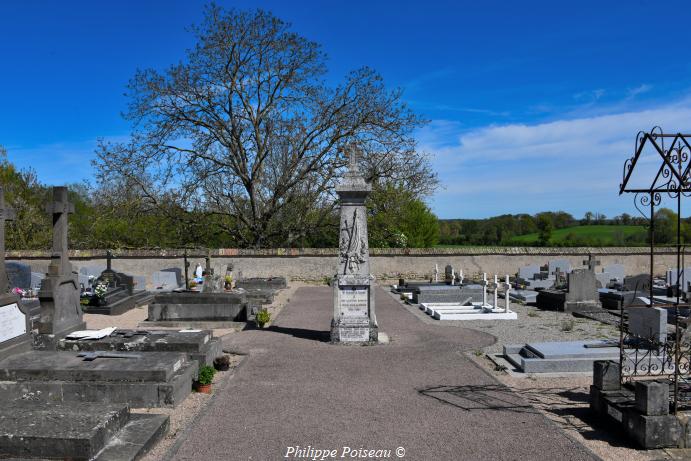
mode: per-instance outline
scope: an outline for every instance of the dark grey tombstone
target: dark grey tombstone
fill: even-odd
[[[649,294],[650,290],[650,274],[637,274],[639,275],[625,277],[622,285],[623,291],[634,291],[640,294],[644,295]]]
[[[83,329],[85,325],[82,319],[82,311],[80,303],[80,294],[77,273],[73,271],[73,267],[69,260],[68,249],[68,215],[74,212],[74,205],[68,202],[68,191],[66,187],[53,187],[53,201],[46,208],[53,220],[53,240],[51,260],[46,278],[42,281],[39,293],[39,298],[41,305],[41,314],[38,329],[40,335],[59,335],[77,329]],[[41,338],[37,338],[37,347],[50,347],[49,343],[42,343]],[[53,341],[55,337],[43,338],[49,342]]]
[[[5,263],[9,284],[9,289],[18,288],[23,290],[27,290],[31,288],[31,282],[32,278],[31,271],[31,266],[15,261]]]

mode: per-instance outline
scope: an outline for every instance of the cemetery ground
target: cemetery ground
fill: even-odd
[[[281,459],[289,446],[390,448],[405,447],[408,459],[584,459],[627,460],[682,459],[682,450],[636,450],[625,436],[602,430],[589,412],[587,397],[591,376],[575,374],[556,377],[514,377],[501,370],[485,355],[500,352],[502,344],[541,340],[600,339],[617,333],[614,327],[567,314],[514,303],[511,307],[519,314],[516,322],[456,321],[438,322],[379,287],[377,293],[379,324],[390,339],[389,345],[339,348],[328,344],[331,288],[293,282],[276,299],[270,310],[275,321],[265,330],[224,329],[214,331],[235,359],[230,371],[217,374],[213,395],[193,394],[177,408],[135,411],[161,413],[171,416],[170,432],[144,459],[148,461],[174,459]],[[119,317],[85,316],[88,326],[100,327],[115,322],[125,328],[133,328],[146,317],[145,309],[139,307]]]
[[[281,459],[289,446],[390,448],[405,447],[408,459],[577,459],[638,460],[683,459],[688,453],[682,450],[639,450],[623,435],[600,427],[588,407],[588,387],[592,380],[591,375],[575,374],[518,377],[509,374],[488,357],[501,352],[502,344],[577,339],[602,339],[619,334],[615,327],[561,312],[540,310],[533,306],[513,303],[518,321],[435,321],[416,306],[405,304],[382,286],[376,290],[380,329],[390,337],[389,345],[338,348],[328,344],[331,288],[292,281],[269,308],[274,320],[266,330],[216,329],[213,335],[222,337],[224,350],[234,358],[230,371],[217,373],[213,395],[193,393],[177,408],[138,409],[134,412],[167,414],[171,417],[169,434],[143,458],[147,461],[170,459]],[[101,328],[112,324],[133,329],[146,318],[146,308],[136,308],[120,316],[84,315],[88,327]]]

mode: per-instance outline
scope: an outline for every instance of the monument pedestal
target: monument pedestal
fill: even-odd
[[[378,342],[378,328],[374,311],[374,288],[370,277],[357,277],[340,275],[334,278],[334,315],[331,328],[331,341],[335,343],[358,344],[369,344]]]

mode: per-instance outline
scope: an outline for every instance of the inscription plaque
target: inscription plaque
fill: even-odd
[[[368,287],[364,286],[347,287],[339,287],[339,300],[340,312],[343,317],[368,317],[368,294]]]
[[[21,311],[16,302],[5,306],[0,306],[0,343],[17,337],[27,333],[26,324],[26,319],[25,314]]]

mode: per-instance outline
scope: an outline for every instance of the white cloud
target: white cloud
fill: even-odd
[[[666,132],[689,131],[691,127],[691,105],[685,103],[644,110],[550,122],[533,125],[519,124],[488,126],[464,132],[460,130],[460,125],[445,121],[434,122],[418,138],[423,149],[435,154],[434,165],[445,188],[431,202],[433,208],[441,217],[476,217],[507,213],[534,212],[558,208],[579,216],[586,210],[600,211],[610,215],[631,210],[630,200],[617,196],[624,163],[633,154],[636,135],[641,129],[647,131],[656,125],[662,126]]]

